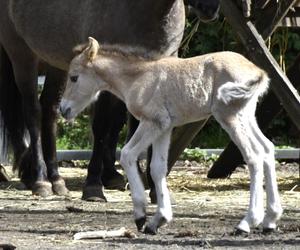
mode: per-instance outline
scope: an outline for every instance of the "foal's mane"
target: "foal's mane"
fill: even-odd
[[[111,57],[117,57],[132,61],[148,61],[158,59],[161,57],[159,53],[151,52],[147,51],[145,48],[139,47],[134,47],[123,45],[115,45],[101,44],[97,55],[101,55]],[[81,53],[88,47],[88,43],[87,43],[76,46],[73,50],[73,52],[77,55]]]

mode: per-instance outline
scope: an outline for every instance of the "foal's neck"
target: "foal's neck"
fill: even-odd
[[[117,96],[124,101],[125,96],[124,93],[126,93],[136,79],[146,71],[147,60],[131,55],[127,55],[121,54],[117,52],[110,52],[104,51],[102,55],[100,54],[98,58],[94,64],[94,68],[97,74],[101,79],[107,83],[105,89],[111,92]]]

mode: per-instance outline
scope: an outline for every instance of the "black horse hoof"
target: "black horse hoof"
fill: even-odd
[[[144,233],[147,234],[152,235],[156,235],[157,233],[157,228],[153,228],[147,225],[144,230]]]
[[[67,196],[69,194],[69,190],[67,188],[64,180],[61,177],[55,181],[52,181],[52,189],[54,194],[61,196]]]
[[[103,184],[106,189],[115,190],[125,191],[125,189],[126,183],[124,178],[123,175],[122,175],[116,171],[115,173],[106,176],[102,176],[102,182]]]
[[[83,200],[94,202],[107,202],[107,200],[103,193],[103,187],[100,185],[95,185],[91,186],[86,186],[83,188],[83,192],[82,199]]]
[[[146,215],[145,217],[141,217],[141,218],[135,220],[135,225],[136,223],[137,229],[138,231],[142,231],[144,224],[145,226],[146,220]]]
[[[35,182],[32,188],[32,191],[33,195],[37,195],[42,197],[46,197],[51,195],[53,194],[52,189],[52,184],[50,182],[44,181],[39,181]]]
[[[22,188],[20,189],[25,190],[32,190],[34,185],[33,180],[29,179],[20,178],[22,179],[20,180],[22,184]]]

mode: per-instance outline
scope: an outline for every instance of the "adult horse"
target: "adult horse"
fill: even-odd
[[[0,41],[1,47],[0,78],[0,114],[2,119],[1,128],[3,148],[8,144],[8,138],[12,146],[15,158],[15,166],[21,170],[21,179],[26,185],[31,187],[34,194],[46,196],[52,193],[63,194],[67,192],[64,181],[59,175],[56,161],[55,134],[55,123],[57,108],[64,85],[65,72],[73,55],[72,50],[76,45],[85,41],[88,36],[92,36],[98,39],[101,43],[110,44],[127,51],[131,51],[140,56],[153,58],[176,54],[183,34],[185,18],[183,0],[143,0],[135,1],[125,0],[121,1],[113,0],[91,0],[87,1],[79,0],[45,0],[42,4],[37,0],[0,1]],[[95,144],[94,151],[103,156],[112,136],[119,128],[121,123],[117,118],[124,117],[125,107],[111,95],[103,94],[98,102],[105,108],[96,108],[96,112],[105,112],[94,122]],[[96,159],[94,154],[89,169],[85,187],[86,197],[96,193],[98,197],[103,198],[101,175],[104,161],[102,157]],[[214,19],[219,8],[219,0],[187,0],[190,4],[196,8],[198,14],[204,20]],[[38,60],[42,60],[50,65],[47,74],[45,86],[39,103],[36,84]],[[29,147],[24,137],[28,129],[30,140]],[[113,124],[107,123],[104,118],[109,116]],[[112,107],[107,107],[106,101],[113,103]],[[102,130],[108,133],[97,133]]]

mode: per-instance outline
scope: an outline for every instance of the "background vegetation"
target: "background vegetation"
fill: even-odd
[[[230,50],[243,53],[243,47],[235,34],[224,18],[220,18],[218,21],[211,23],[200,23],[195,17],[191,17],[187,22],[186,26],[185,35],[179,53],[181,57],[188,57],[216,51]],[[92,144],[92,138],[90,130],[90,126],[89,109],[82,114],[71,124],[66,123],[63,119],[59,120],[57,145],[59,149],[90,149]],[[296,57],[300,50],[300,34],[297,29],[278,28],[272,37],[267,43],[270,50],[282,68],[286,70]],[[283,111],[275,120],[267,132],[268,137],[272,139],[277,147],[292,147],[299,146],[299,134],[295,135],[295,129],[286,114]],[[202,148],[223,148],[228,143],[229,139],[227,135],[213,119],[210,119],[204,128],[193,141],[189,147],[193,148],[197,147]],[[120,146],[123,144],[126,132],[126,126],[121,133]],[[185,154],[189,154],[188,150]],[[203,158],[203,155],[198,156]]]

